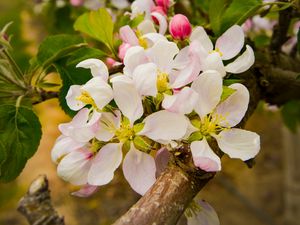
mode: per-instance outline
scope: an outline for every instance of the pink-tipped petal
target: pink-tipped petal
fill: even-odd
[[[88,185],[85,185],[79,190],[75,192],[72,192],[71,195],[78,197],[82,197],[84,198],[89,197],[98,191],[99,187],[97,186],[95,186],[87,184]]]
[[[159,27],[159,33],[163,35],[166,33],[168,26],[167,21],[165,16],[158,12],[153,12],[151,13],[152,17],[153,17],[158,21]]]
[[[165,148],[161,148],[161,149],[157,151],[155,158],[156,170],[156,177],[157,177],[166,169],[171,156],[171,155],[167,149]]]
[[[154,158],[148,154],[138,150],[132,145],[130,150],[126,155],[124,159],[123,166],[123,172],[126,179],[129,183],[133,190],[140,194],[140,195],[144,195],[150,188],[154,183],[156,179],[155,175],[156,171],[156,168]]]
[[[120,37],[122,40],[124,42],[131,45],[132,46],[134,46],[139,45],[139,41],[136,35],[130,26],[126,25],[126,26],[121,27],[119,32],[120,36]]]

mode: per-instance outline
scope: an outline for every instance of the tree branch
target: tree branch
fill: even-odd
[[[41,175],[31,183],[29,190],[25,196],[19,201],[18,211],[26,217],[30,225],[64,225],[64,219],[57,214],[51,203],[50,192],[48,188],[48,181],[45,175]]]

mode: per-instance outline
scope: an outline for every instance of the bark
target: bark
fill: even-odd
[[[18,211],[26,217],[30,225],[64,225],[64,219],[57,214],[51,203],[50,192],[48,188],[48,181],[45,175],[41,175],[36,179],[32,182],[26,195],[19,201]]]

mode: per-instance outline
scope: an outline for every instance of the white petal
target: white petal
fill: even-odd
[[[98,186],[95,186],[87,184],[88,185],[85,185],[79,190],[75,192],[72,192],[71,195],[79,197],[83,197],[85,198],[90,196],[94,194],[99,188]]]
[[[113,92],[111,86],[105,81],[99,77],[95,77],[90,80],[84,85],[83,85],[81,89],[84,90],[90,94],[90,95],[93,99],[95,103],[100,110],[104,108],[113,98]]]
[[[120,126],[121,119],[121,115],[120,111],[115,111],[114,114],[109,112],[104,112],[101,114],[101,118],[100,118],[98,130],[95,136],[98,140],[106,142],[110,140],[115,134],[115,132]]]
[[[129,2],[126,0],[112,0],[111,2],[116,8],[120,9],[124,9],[128,7],[129,6]]]
[[[141,96],[139,94],[135,86],[133,81],[127,76],[123,75],[115,77],[110,80],[113,84],[114,98],[116,103],[121,111],[130,121],[131,125],[138,119],[143,115],[143,108]]]
[[[177,55],[176,56],[173,62],[173,68],[178,69],[182,69],[186,67],[190,62],[190,47],[188,46],[184,47],[186,48],[181,49]]]
[[[220,75],[217,71],[207,71],[203,73],[192,83],[192,89],[198,93],[198,100],[196,105],[195,106],[195,110],[201,118],[202,118],[213,111],[213,110],[220,101],[223,89],[222,83],[222,79]]]
[[[148,61],[145,50],[141,47],[139,46],[136,46],[129,48],[126,53],[124,59],[124,64],[125,66],[123,70],[125,74],[131,76],[134,70],[138,65],[148,62]]]
[[[143,152],[138,150],[132,145],[130,150],[126,155],[124,159],[123,166],[123,172],[126,179],[129,183],[133,190],[140,194],[140,195],[144,195],[150,188],[154,183],[156,179],[155,177],[156,169],[155,162],[152,156]]]
[[[215,52],[214,52],[212,53],[211,53],[204,59],[203,64],[203,71],[210,70],[215,70],[219,72],[222,77],[224,77],[226,74],[225,68],[223,62],[219,53]]]
[[[159,24],[159,33],[163,35],[166,33],[168,26],[167,21],[165,16],[164,16],[160,13],[156,12],[152,12],[151,15],[152,16],[157,19],[157,20]]]
[[[231,63],[227,65],[226,64],[225,70],[228,72],[236,74],[238,73],[242,73],[249,69],[254,63],[255,59],[255,57],[253,49],[248,45],[246,45],[246,51],[240,56]]]
[[[136,35],[130,26],[126,25],[126,26],[121,27],[119,31],[120,37],[123,41],[124,42],[130,44],[132,46],[134,46],[139,45],[139,41]]]
[[[85,149],[82,149],[71,152],[62,159],[58,165],[57,170],[58,176],[59,176],[63,179],[75,185],[83,185],[87,183],[87,177],[91,164],[92,160],[91,160],[93,155],[89,150]]]
[[[137,27],[139,31],[140,31],[142,35],[150,33],[156,33],[155,27],[152,21],[150,20],[144,20],[137,26],[139,27]]]
[[[113,178],[115,170],[118,168],[121,163],[122,159],[122,148],[121,144],[117,143],[109,143],[102,147],[95,157],[92,163],[90,170],[88,174],[88,183],[94,185],[104,185],[110,182]]]
[[[151,62],[155,63],[160,71],[165,73],[169,73],[171,69],[175,55],[179,52],[179,50],[177,46],[174,42],[162,41],[158,41],[158,42],[154,44],[152,48],[148,49],[148,55],[151,60]]]
[[[216,139],[221,150],[232,158],[238,158],[244,160],[248,160],[256,156],[260,149],[260,136],[256,133],[240,129],[235,128],[227,130],[223,130],[220,134],[214,136]]]
[[[242,27],[237,25],[234,25],[231,27],[217,39],[216,44],[216,49],[221,50],[219,51],[223,54],[222,57],[223,60],[227,60],[232,58],[234,57],[240,52],[244,45],[244,33]]]
[[[98,125],[97,124],[101,114],[97,112],[90,113],[89,109],[85,108],[81,110],[80,110],[71,122],[62,124],[59,125],[59,130],[65,135],[70,137],[76,141],[79,142],[87,142],[93,138],[94,137],[97,130]]]
[[[238,83],[228,86],[231,88],[237,90],[223,102],[216,107],[215,114],[218,114],[223,116],[226,120],[221,121],[219,124],[225,127],[232,127],[236,125],[241,121],[245,114],[247,110],[250,98],[248,89],[243,85]]]
[[[87,68],[85,69],[90,69],[93,76],[94,77],[100,77],[105,81],[107,81],[109,74],[107,67],[105,64],[105,63],[98,59],[91,58],[83,61],[76,65],[76,67]]]
[[[77,97],[81,95],[81,89],[80,91],[81,86],[79,85],[71,85],[66,96],[66,101],[69,108],[76,111],[84,107],[85,105],[84,103],[78,100],[76,100]]]
[[[166,111],[167,110],[163,110],[154,113],[145,118],[144,123],[145,121],[145,125],[143,129],[139,134],[140,135],[144,135],[154,140],[159,142],[162,141],[166,141],[177,140],[181,138],[185,135],[188,125],[188,119],[183,115]]]
[[[201,208],[200,207],[200,211],[198,211],[196,215],[194,213],[192,217],[187,217],[187,224],[190,225],[220,225],[220,222],[218,216],[216,212],[211,205],[204,201],[199,200],[195,201],[198,203]]]
[[[132,77],[135,83],[135,85],[140,95],[147,96],[151,96],[155,97],[157,94],[157,66],[153,63],[146,63],[148,64],[144,64],[137,66],[133,73]]]
[[[204,48],[207,52],[209,52],[213,50],[213,45],[209,37],[203,27],[199,26],[195,28],[192,33],[190,39],[191,42],[196,41],[198,41]]]
[[[221,161],[219,157],[215,154],[208,144],[205,138],[204,137],[202,141],[195,141],[191,143],[191,151],[193,159],[195,166],[207,172],[211,172],[220,171],[221,169]]]
[[[173,95],[164,95],[164,99],[162,103],[162,107],[167,110],[171,112],[183,114],[187,114],[191,113],[195,106],[197,101],[198,101],[198,94],[192,89],[188,87],[185,87],[179,92]]]
[[[67,154],[84,146],[87,143],[82,142],[78,142],[69,137],[62,135],[58,137],[51,151],[51,158],[53,162],[58,163],[58,162],[61,158]]]
[[[148,33],[144,35],[141,37],[147,41],[147,45],[149,48],[153,46],[153,45],[159,41],[167,41],[166,37],[158,33]]]

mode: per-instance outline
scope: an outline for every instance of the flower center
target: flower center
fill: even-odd
[[[208,52],[211,53],[218,53],[222,58],[223,54],[220,50],[219,48],[215,48],[215,50]]]
[[[162,93],[168,90],[169,88],[169,80],[168,75],[169,74],[158,71],[157,80],[157,86],[158,92],[161,92]]]
[[[225,121],[226,119],[224,116],[216,114],[212,117],[211,113],[210,115],[206,115],[202,121],[201,122],[200,127],[200,131],[203,136],[207,136],[211,134],[215,134],[218,133],[224,129],[227,129],[219,125],[221,121]]]
[[[97,108],[97,107],[93,99],[87,91],[81,91],[81,95],[76,97],[76,100],[80,101],[87,105],[92,105],[92,107]]]
[[[148,47],[148,44],[145,38],[143,38],[141,32],[137,30],[136,33],[138,38],[139,44],[139,45],[145,49],[149,48]]]
[[[130,125],[129,123],[122,121],[120,128],[117,131],[116,129],[115,135],[120,142],[124,143],[128,140],[133,140],[135,134],[134,130]]]

